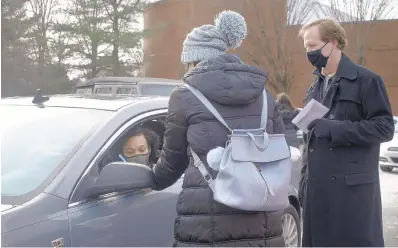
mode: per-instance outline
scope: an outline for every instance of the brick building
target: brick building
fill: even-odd
[[[215,15],[225,9],[235,10],[243,15],[247,21],[249,34],[240,48],[232,52],[237,54],[246,62],[263,68],[270,73],[270,88],[275,92],[284,90],[288,91],[296,105],[301,107],[304,95],[313,77],[311,73],[313,69],[307,60],[301,39],[297,38],[298,26],[290,26],[286,25],[285,1],[278,0],[164,0],[152,5],[144,14],[144,27],[152,29],[151,33],[144,41],[145,76],[179,79],[184,72],[184,67],[180,62],[182,43],[187,33],[197,26],[205,24],[212,24]],[[364,65],[379,74],[384,79],[395,115],[398,115],[398,98],[394,98],[398,93],[398,20],[385,20],[375,22],[351,23],[343,24],[347,34],[348,44],[345,53],[357,61],[360,57],[364,57]],[[282,90],[272,86],[276,81],[287,83]]]

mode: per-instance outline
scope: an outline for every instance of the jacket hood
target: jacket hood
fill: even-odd
[[[252,103],[254,101],[260,96],[264,89],[267,79],[268,74],[262,70],[253,66],[248,65],[242,62],[237,56],[229,54],[224,54],[214,58],[200,62],[196,67],[184,75],[183,80],[186,83],[199,90],[204,95],[211,100],[223,105],[244,105]]]

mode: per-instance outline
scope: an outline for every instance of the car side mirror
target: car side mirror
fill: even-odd
[[[90,197],[96,197],[100,195],[105,194],[116,192],[119,192],[137,189],[152,188],[155,184],[154,182],[153,173],[151,168],[145,165],[136,163],[120,162],[114,162],[107,165],[103,168],[93,186],[88,189],[87,196]]]

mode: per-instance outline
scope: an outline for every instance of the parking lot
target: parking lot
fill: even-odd
[[[391,172],[386,172],[380,171],[380,176],[382,196],[383,208],[383,216],[384,232],[385,246],[392,247],[398,247],[398,188],[397,184],[398,180],[398,170],[396,169]]]

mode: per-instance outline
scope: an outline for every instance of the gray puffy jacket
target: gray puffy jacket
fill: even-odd
[[[281,213],[249,212],[233,209],[218,203],[213,200],[212,192],[198,170],[192,164],[192,159],[187,151],[190,145],[204,163],[208,151],[218,146],[225,146],[227,139],[228,132],[189,90],[182,86],[173,91],[170,99],[167,120],[167,126],[164,139],[165,143],[158,164],[153,168],[158,191],[173,184],[185,172],[182,192],[179,197],[177,208],[178,217],[174,227],[176,246],[284,246],[281,223]],[[258,128],[260,124],[260,117],[262,106],[262,94],[268,74],[261,70],[243,63],[239,58],[233,55],[226,54],[207,61],[203,61],[183,77],[184,81],[202,92],[216,108],[231,128]],[[285,132],[283,123],[276,106],[275,100],[268,92],[268,115],[267,132],[271,134]]]

